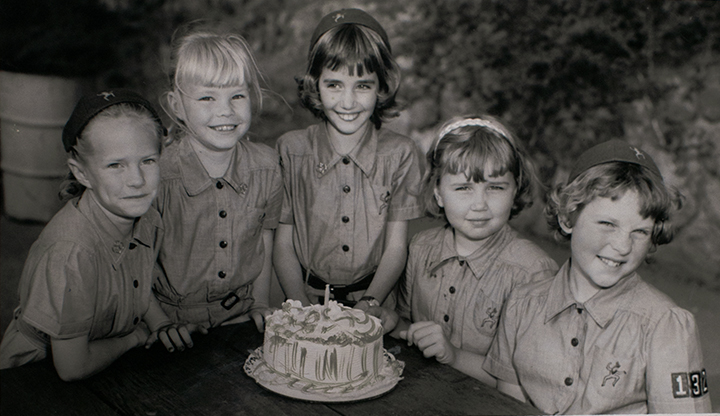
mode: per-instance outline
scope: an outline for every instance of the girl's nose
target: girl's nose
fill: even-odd
[[[471,205],[471,209],[476,211],[480,211],[488,209],[487,208],[487,200],[485,194],[481,191],[477,191],[479,192],[475,192],[472,204]]]
[[[128,169],[127,176],[127,182],[128,186],[139,188],[145,185],[146,182],[144,173],[139,166],[132,166]]]
[[[224,117],[231,116],[234,112],[234,110],[231,101],[227,101],[219,100],[216,106],[216,112],[218,116],[226,116]]]
[[[347,89],[342,92],[341,103],[341,105],[343,109],[351,109],[354,107],[355,103],[355,95],[354,91],[351,90],[353,89]]]
[[[611,241],[611,245],[618,254],[625,255],[629,254],[631,252],[633,245],[633,241],[630,235],[623,232],[616,232],[613,239]]]

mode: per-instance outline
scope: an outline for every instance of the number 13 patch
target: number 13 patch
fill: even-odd
[[[671,375],[674,398],[699,397],[708,394],[708,388],[705,368],[702,371],[689,373],[672,373]]]

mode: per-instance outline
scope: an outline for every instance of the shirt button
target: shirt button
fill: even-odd
[[[348,223],[350,220],[348,216],[343,216],[341,219],[343,223]]]
[[[459,264],[461,267],[464,266],[465,262],[464,260],[459,260]]]
[[[139,318],[137,317],[136,316],[133,320],[133,325],[137,325],[139,321]]]
[[[342,249],[344,252],[348,252],[350,249],[351,248],[347,245],[343,245],[342,248]]]
[[[223,271],[219,271],[218,273],[218,277],[221,278],[221,279],[226,277],[226,272]]]
[[[573,379],[571,377],[567,377],[564,381],[564,382],[566,386],[571,386],[573,383]]]
[[[449,288],[449,292],[452,294],[454,294],[456,290],[453,285]]]
[[[228,213],[224,210],[222,210],[219,212],[219,216],[222,218],[226,218],[227,214]]]
[[[346,165],[350,163],[350,162],[349,158],[345,157],[344,156],[342,160],[343,164],[347,164]]]
[[[577,309],[578,314],[582,314],[582,309]]]
[[[346,185],[341,189],[346,193],[349,193],[351,190],[350,186]]]
[[[223,249],[227,247],[228,245],[228,243],[224,240],[219,243],[220,248],[224,248]]]
[[[574,338],[571,340],[571,344],[573,347],[577,347],[579,344],[579,340],[576,338]]]
[[[444,315],[443,319],[446,323],[447,322],[449,321],[449,317],[448,315]]]
[[[132,250],[136,248],[138,246],[134,243],[130,243],[129,245],[129,249]]]
[[[216,183],[216,188],[218,189],[222,189],[224,185],[223,184],[223,183],[219,181],[217,182]]]
[[[134,288],[138,288],[139,284],[138,280],[134,280],[133,283]]]

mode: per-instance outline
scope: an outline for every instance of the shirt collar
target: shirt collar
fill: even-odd
[[[210,177],[189,141],[189,139],[180,140],[179,147],[179,161],[183,185],[187,193],[191,196],[196,196],[202,192],[218,180]],[[228,183],[234,191],[240,193],[242,189],[242,185],[237,168],[245,148],[238,142],[233,150],[233,155],[231,161],[227,170],[221,179]]]
[[[471,270],[476,278],[480,279],[492,264],[499,254],[515,237],[516,233],[507,223],[500,230],[485,240],[479,248],[469,256],[463,259]],[[456,249],[453,228],[447,225],[443,232],[443,240],[437,257],[428,264],[428,271],[432,272],[449,260],[462,258],[458,254]]]
[[[106,213],[95,199],[86,193],[76,202],[77,208],[94,226],[101,241],[105,242],[105,246],[111,254],[113,261],[113,268],[120,264],[131,241],[145,246],[150,247],[155,238],[154,228],[162,228],[162,222],[159,214],[152,206],[145,215],[135,220],[131,233],[127,236],[121,235],[121,233],[108,217]],[[147,222],[152,226],[146,226]]]
[[[605,328],[611,321],[617,310],[623,309],[626,304],[632,300],[631,290],[639,283],[640,279],[636,272],[624,278],[612,287],[600,290],[582,305],[575,300],[570,287],[570,270],[571,260],[567,260],[560,269],[550,286],[547,303],[545,322],[549,321],[571,306],[576,306],[585,310],[601,328]]]
[[[330,142],[329,136],[327,130],[327,123],[322,123],[318,125],[315,148],[315,170],[320,178],[324,175],[341,160],[343,156],[337,153]],[[377,147],[377,131],[371,124],[356,147],[346,156],[361,169],[366,176],[370,175],[375,167],[375,163]]]

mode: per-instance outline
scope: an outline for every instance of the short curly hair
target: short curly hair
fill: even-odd
[[[637,164],[624,162],[608,162],[589,168],[576,177],[571,183],[556,186],[549,194],[544,214],[556,240],[561,241],[569,241],[572,237],[561,228],[560,222],[564,221],[572,227],[585,206],[598,197],[619,198],[628,191],[634,191],[638,193],[641,205],[639,214],[644,218],[654,219],[651,241],[654,246],[670,243],[673,237],[673,231],[670,221],[671,212],[675,209],[680,209],[682,205],[682,196],[676,189],[667,187],[659,176],[646,167]]]
[[[400,69],[382,38],[378,33],[365,26],[357,24],[343,24],[330,29],[321,36],[309,52],[307,69],[304,76],[296,79],[298,86],[298,93],[301,105],[309,110],[319,119],[327,121],[321,101],[318,82],[324,68],[334,70],[344,67],[348,69],[349,74],[361,76],[365,73],[375,73],[378,78],[378,99],[370,119],[376,128],[380,128],[383,122],[399,115],[396,97],[400,84]]]
[[[511,173],[515,181],[517,188],[509,219],[515,218],[524,208],[530,207],[534,200],[534,190],[540,186],[535,167],[516,136],[493,116],[485,116],[455,118],[450,120],[440,128],[441,133],[446,126],[465,119],[491,120],[492,123],[501,127],[502,131],[482,126],[470,125],[456,128],[438,138],[434,147],[429,150],[426,156],[429,169],[427,171],[423,182],[422,199],[427,216],[438,219],[446,218],[443,208],[438,205],[434,197],[434,191],[444,174],[452,174],[465,173],[468,178],[476,182],[484,181],[485,167],[489,163],[494,169],[490,176],[503,176],[507,171]]]

